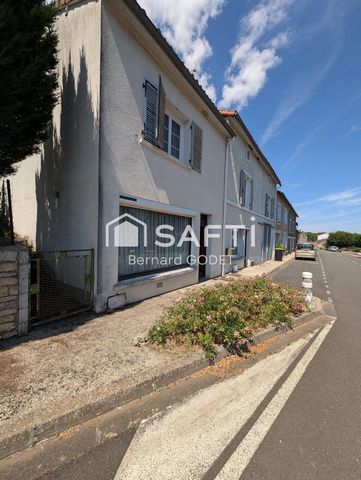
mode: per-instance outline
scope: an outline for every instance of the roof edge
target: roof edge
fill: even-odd
[[[148,32],[157,43],[172,62],[173,64],[199,96],[210,110],[218,121],[230,136],[231,137],[236,137],[235,133],[213,102],[191,72],[189,70],[168,42],[148,16],[145,10],[138,4],[136,0],[122,0],[129,10],[133,13]],[[74,3],[76,3],[80,0],[56,0],[53,5],[57,8],[66,7]]]
[[[247,127],[240,116],[237,110],[225,109],[220,109],[220,113],[225,117],[231,117],[236,119],[239,123],[246,134],[248,138],[255,148],[258,154],[262,159],[271,172],[271,173],[279,186],[282,185],[281,181],[275,171],[268,159],[265,156]]]
[[[292,210],[296,216],[297,217],[299,218],[299,216],[297,212],[290,201],[289,200],[285,194],[281,190],[277,190],[277,195],[280,195]]]

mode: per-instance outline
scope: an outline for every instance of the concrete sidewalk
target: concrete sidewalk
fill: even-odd
[[[26,337],[0,342],[0,458],[26,447],[40,440],[102,413],[207,366],[208,362],[201,351],[178,348],[167,349],[148,345],[137,346],[138,338],[144,338],[150,327],[158,321],[164,309],[190,291],[229,281],[233,274],[220,279],[215,279],[153,298],[144,301],[107,315],[83,314],[35,329]],[[267,262],[261,266],[250,267],[247,271],[252,276],[270,273],[276,267],[283,266],[281,262]],[[236,275],[244,276],[242,272]]]
[[[294,252],[289,254],[284,257],[282,262],[271,260],[265,262],[261,264],[252,266],[241,270],[237,275],[246,278],[250,278],[258,276],[267,276],[290,262],[290,261],[294,260],[295,256]]]

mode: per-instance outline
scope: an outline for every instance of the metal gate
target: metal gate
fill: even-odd
[[[93,304],[94,268],[94,250],[67,250],[66,251],[44,252],[36,252],[31,255],[30,266],[30,324],[34,325],[40,323],[62,318],[73,313],[91,309]]]

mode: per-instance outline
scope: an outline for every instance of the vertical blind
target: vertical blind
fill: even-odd
[[[191,218],[173,215],[130,207],[124,206],[120,206],[120,215],[126,213],[147,224],[147,246],[144,246],[144,236],[143,227],[139,226],[139,246],[135,247],[119,247],[119,279],[129,278],[129,277],[171,269],[187,265],[187,258],[191,251],[191,246],[190,242],[184,242],[180,248],[176,246],[183,232],[187,225],[192,225]],[[170,233],[175,236],[176,241],[174,245],[170,247],[161,247],[156,245],[155,242],[157,240],[156,229],[159,225],[169,225],[174,227],[174,231],[164,230],[164,233]],[[144,259],[144,265],[137,264],[131,265],[129,260],[129,256]],[[162,242],[169,242],[165,239],[157,239]],[[176,256],[179,260],[175,261]],[[162,258],[162,263],[159,262]],[[136,222],[133,223],[138,226]],[[149,259],[147,264],[145,262]]]

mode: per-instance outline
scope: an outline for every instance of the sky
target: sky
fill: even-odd
[[[244,120],[260,147],[275,169],[282,182],[281,188],[293,204],[299,215],[299,227],[307,231],[328,232],[338,230],[361,232],[361,0],[179,0],[137,0],[141,5],[198,80],[218,107],[236,109]]]

